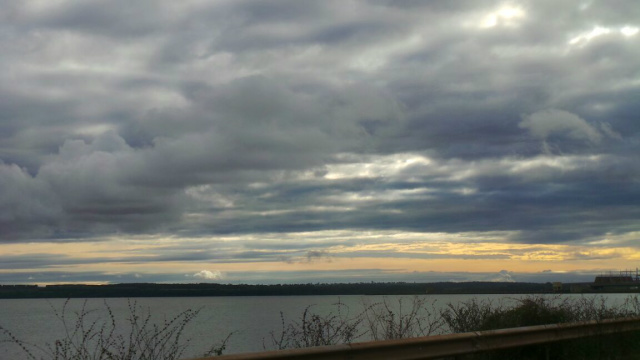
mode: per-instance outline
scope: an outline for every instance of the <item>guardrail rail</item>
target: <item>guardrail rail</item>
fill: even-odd
[[[274,360],[282,359],[327,360],[347,359],[352,360],[367,360],[390,359],[397,360],[420,359],[434,359],[539,344],[549,343],[586,337],[634,331],[640,331],[640,318],[627,318],[575,323],[545,325],[442,335],[396,340],[376,341],[317,347],[225,355],[216,357],[201,358],[196,360]]]

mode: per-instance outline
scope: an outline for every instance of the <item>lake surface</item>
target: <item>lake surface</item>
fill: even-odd
[[[129,305],[134,302],[141,309],[150,313],[153,321],[159,324],[186,310],[200,308],[200,312],[184,331],[184,338],[191,339],[188,351],[184,352],[183,358],[197,357],[232,332],[225,354],[258,351],[274,349],[269,333],[279,334],[282,328],[281,311],[286,322],[298,320],[307,307],[317,314],[336,314],[339,307],[343,315],[351,317],[361,313],[367,306],[384,301],[397,311],[400,303],[405,313],[415,296],[286,296],[282,297],[235,297],[145,298],[73,299],[69,301],[67,308],[68,327],[74,328],[75,313],[83,307],[93,311],[86,318],[90,320],[96,319],[100,323],[108,318],[105,302],[111,309],[119,326],[128,327]],[[55,311],[61,311],[66,299],[0,299],[0,326],[12,332],[16,338],[42,347],[53,343],[64,336],[65,327],[60,319],[56,318]],[[456,304],[475,298],[499,303],[508,304],[531,295],[419,295],[436,312],[450,304]],[[6,334],[0,334],[0,359],[28,359],[22,350],[7,340]],[[628,298],[629,294],[608,294],[588,295],[566,294],[562,298],[601,297],[610,305],[618,305]],[[368,341],[367,337],[358,341]]]

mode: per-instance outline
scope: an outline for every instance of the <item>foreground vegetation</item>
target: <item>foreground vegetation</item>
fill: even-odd
[[[607,304],[604,297],[586,297],[572,298],[534,295],[518,299],[505,299],[500,302],[475,299],[439,307],[425,295],[399,299],[396,303],[386,300],[379,303],[365,304],[362,311],[352,314],[347,306],[341,302],[335,303],[331,311],[318,312],[315,306],[310,305],[297,317],[289,321],[282,312],[280,328],[271,332],[263,341],[265,350],[310,347],[362,341],[398,339],[449,333],[456,333],[526,326],[633,317],[640,316],[640,298],[630,296],[623,304],[612,306]],[[119,324],[107,302],[103,303],[106,316],[82,306],[79,311],[69,312],[67,300],[61,309],[52,309],[56,317],[64,324],[65,333],[55,343],[42,346],[28,343],[17,338],[7,329],[0,327],[0,332],[5,338],[0,340],[18,346],[28,359],[136,360],[141,359],[181,359],[190,340],[184,338],[184,330],[198,314],[200,310],[187,310],[159,323],[153,320],[150,312],[129,301],[129,315],[125,324]],[[640,333],[629,333],[505,350],[455,359],[616,359],[636,358],[640,350]],[[202,356],[221,355],[225,349],[229,336],[213,346]]]
[[[369,340],[387,340],[450,333],[459,333],[539,325],[634,317],[640,316],[640,299],[636,296],[627,298],[623,304],[616,306],[608,306],[604,297],[589,297],[569,298],[557,296],[530,296],[498,303],[474,298],[468,301],[455,304],[450,304],[436,312],[434,303],[428,303],[425,297],[415,297],[410,304],[392,304],[385,302],[369,306],[360,314],[351,318],[345,317],[342,311],[323,316],[312,312],[308,307],[299,319],[282,324],[282,331],[270,334],[271,346],[280,349],[335,344]],[[454,359],[640,359],[640,333],[625,333],[503,350],[466,356],[459,356]],[[336,303],[338,311],[343,306]]]
[[[150,311],[140,306],[134,301],[128,301],[129,314],[124,324],[116,318],[109,304],[105,300],[103,312],[96,309],[87,309],[85,300],[79,311],[69,311],[70,300],[66,300],[60,311],[52,306],[52,311],[57,319],[62,322],[64,330],[61,337],[52,344],[33,344],[18,338],[9,330],[0,326],[0,334],[4,334],[5,339],[0,339],[0,342],[9,342],[20,348],[26,357],[31,360],[43,359],[60,360],[172,360],[181,359],[189,344],[190,339],[185,339],[183,335],[187,326],[198,316],[200,309],[194,310],[188,309],[160,322],[152,318]],[[213,346],[201,356],[221,355],[231,334]]]
[[[557,298],[529,297],[518,300],[513,306],[495,305],[484,301],[473,300],[456,305],[450,304],[441,314],[450,331],[455,333],[551,324],[634,317],[640,316],[640,302],[638,297],[628,297],[624,304],[615,307],[607,305],[603,297]],[[465,357],[458,357],[457,360],[464,359],[637,359],[640,348],[640,333],[620,333],[533,346],[521,347]]]

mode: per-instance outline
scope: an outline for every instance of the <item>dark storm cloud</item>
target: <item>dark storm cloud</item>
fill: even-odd
[[[608,233],[622,233],[639,229],[633,220],[639,215],[636,205],[639,190],[631,179],[638,178],[636,160],[613,159],[607,157],[597,161],[573,161],[573,171],[548,164],[531,165],[527,173],[511,174],[511,167],[488,162],[485,166],[465,167],[464,161],[448,167],[450,171],[470,171],[476,174],[463,181],[442,182],[436,169],[425,168],[422,181],[396,183],[379,179],[332,181],[330,186],[319,180],[284,182],[249,192],[249,200],[240,207],[252,211],[228,213],[221,208],[206,223],[206,228],[192,227],[195,236],[199,233],[279,232],[338,229],[400,229],[410,231],[441,232],[455,233],[461,231],[521,231],[513,240],[525,242],[552,243],[593,239]],[[411,195],[403,198],[389,199],[384,196],[387,191],[409,191]],[[457,190],[462,187],[474,188],[473,192],[465,194]],[[350,196],[370,197],[365,201],[348,200]]]
[[[617,1],[615,7],[600,2],[514,3],[510,9],[494,1],[449,2],[373,1],[368,2],[230,1],[199,3],[97,1],[54,5],[7,1],[0,28],[1,66],[6,70],[0,77],[0,238],[4,241],[76,240],[105,235],[157,234],[200,237],[221,234],[283,233],[304,231],[368,229],[450,233],[512,231],[510,242],[551,243],[594,241],[608,234],[624,234],[640,230],[637,224],[640,184],[637,64],[640,60],[637,29],[640,9],[631,1]],[[166,261],[301,258],[315,259],[323,249],[273,242],[271,252],[230,251],[221,255],[187,253],[159,256]],[[413,157],[429,163],[408,164]],[[406,162],[388,159],[405,155]]]

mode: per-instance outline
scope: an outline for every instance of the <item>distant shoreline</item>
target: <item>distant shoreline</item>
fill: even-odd
[[[86,285],[68,284],[43,286],[27,285],[0,285],[0,299],[41,298],[102,298],[125,297],[189,297],[212,296],[271,296],[338,295],[407,295],[430,294],[521,294],[554,293],[552,283],[517,283],[495,282],[454,282],[420,283],[388,282],[386,283],[334,283],[262,285],[205,283],[191,284],[132,283],[101,285]],[[585,284],[563,284],[562,290],[554,292],[569,293],[573,285],[581,285],[582,292],[594,292]],[[617,290],[607,292],[638,292]]]

